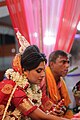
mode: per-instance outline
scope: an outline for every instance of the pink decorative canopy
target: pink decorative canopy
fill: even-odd
[[[6,0],[7,5],[10,15],[14,29],[15,31],[15,28],[18,28],[19,30],[31,44],[36,44],[40,49],[43,52],[48,56],[49,55],[51,51],[59,49],[64,50],[68,52],[70,52],[73,42],[76,31],[76,27],[80,18],[80,0]]]

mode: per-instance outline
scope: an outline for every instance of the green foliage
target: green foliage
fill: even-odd
[[[74,71],[79,68],[78,67],[77,65],[76,67],[75,67],[68,72],[69,73],[73,72]]]

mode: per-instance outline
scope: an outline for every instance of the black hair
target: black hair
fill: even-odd
[[[24,71],[29,70],[36,69],[34,68],[39,67],[37,66],[41,63],[39,62],[45,61],[46,64],[47,62],[47,60],[45,54],[41,53],[39,49],[36,45],[30,45],[32,46],[28,46],[25,50],[21,57],[21,65],[23,69],[24,67]]]
[[[49,66],[51,61],[56,62],[56,59],[60,56],[62,56],[70,58],[72,56],[70,54],[62,50],[58,50],[51,52],[51,54],[49,56]]]

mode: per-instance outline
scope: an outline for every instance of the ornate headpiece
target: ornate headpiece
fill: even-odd
[[[30,46],[29,42],[26,40],[24,36],[23,37],[19,31],[18,32],[17,30],[16,35],[19,41],[20,46],[19,51],[21,54],[23,53],[26,48],[26,47]]]
[[[16,31],[16,35],[18,39],[20,45],[19,49],[19,53],[17,54],[16,55],[13,60],[12,66],[13,64],[13,69],[15,69],[15,71],[19,71],[17,72],[22,73],[21,62],[21,56],[26,48],[26,47],[30,46],[29,42],[26,40],[24,36],[21,36],[23,35],[19,32],[20,31],[16,29],[17,33]]]

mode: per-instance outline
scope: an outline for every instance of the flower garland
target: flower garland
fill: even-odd
[[[30,84],[28,80],[24,74],[21,75],[20,73],[15,71],[12,69],[8,69],[5,73],[5,77],[8,79],[10,79],[16,82],[16,84],[24,89],[26,94],[31,102],[32,102],[39,107],[41,105],[42,91],[41,91],[39,86],[34,84]],[[25,90],[25,86],[28,85],[28,86]]]
[[[12,69],[8,69],[5,73],[5,77],[8,79],[10,79],[16,82],[17,85],[23,88],[24,88],[26,84],[29,84],[27,78],[26,80],[26,76],[22,75],[21,76],[19,72],[16,72]]]
[[[5,74],[5,77],[6,75],[7,79],[10,79],[16,82],[17,85],[23,88],[25,88],[25,87],[27,83],[28,87],[25,91],[28,97],[35,105],[40,106],[41,105],[42,91],[41,91],[39,86],[34,84],[30,84],[28,81],[28,78],[27,80],[25,75],[20,75],[20,73],[18,72],[16,72],[12,69],[8,69]]]

